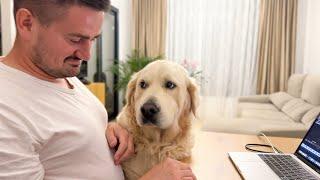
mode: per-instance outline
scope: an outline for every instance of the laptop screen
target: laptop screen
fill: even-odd
[[[312,125],[304,138],[295,153],[299,158],[300,159],[309,164],[312,166],[314,167],[312,168],[319,169],[320,167],[320,116],[319,114]]]

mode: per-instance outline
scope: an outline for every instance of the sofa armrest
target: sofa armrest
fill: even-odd
[[[308,129],[308,128],[301,125],[292,127],[292,126],[288,125],[290,126],[283,126],[263,127],[261,131],[262,132],[266,135],[269,136],[289,137],[298,138],[303,138],[305,135]]]
[[[269,103],[271,102],[269,98],[269,95],[253,95],[251,96],[243,96],[239,97],[238,101],[241,102],[247,102],[262,103]]]

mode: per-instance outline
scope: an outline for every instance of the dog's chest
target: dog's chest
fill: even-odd
[[[141,150],[139,150],[137,151],[136,155],[131,158],[123,163],[122,166],[123,170],[124,169],[126,176],[127,179],[129,180],[133,179],[137,179],[143,175],[151,169],[152,167],[160,162],[159,156],[158,152],[157,154],[150,153],[149,148]]]
[[[152,168],[152,167],[166,159],[168,157],[178,160],[183,161],[190,158],[191,154],[190,149],[177,145],[164,145],[160,146],[157,144],[150,144],[147,146],[136,146],[136,155],[131,158],[122,164],[122,168],[123,168],[125,172],[126,178],[130,180],[133,179],[138,179]]]

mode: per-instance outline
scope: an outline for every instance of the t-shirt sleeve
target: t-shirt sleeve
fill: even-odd
[[[0,103],[0,179],[13,180],[39,180],[44,178],[44,170],[39,158],[39,154],[36,151],[35,145],[35,141],[30,132],[32,132],[22,122],[23,117],[20,117],[11,111],[7,109],[3,109]]]

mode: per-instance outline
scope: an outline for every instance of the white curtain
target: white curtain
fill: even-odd
[[[204,96],[235,97],[241,95],[247,95],[255,92],[256,64],[256,57],[258,30],[259,10],[259,0],[170,0],[168,3],[168,17],[166,55],[169,60],[175,61],[181,63],[185,60],[197,64],[200,71],[201,69],[201,94]]]
[[[237,113],[236,108],[237,96],[244,95],[254,94],[256,86],[256,65],[259,11],[259,0],[169,0],[167,8],[168,16],[166,53],[167,59],[178,62],[182,64],[186,61],[190,64],[196,64],[201,73],[201,78],[200,82],[202,99],[200,105],[200,117],[205,116],[204,121],[218,119],[215,117],[223,117],[230,119]]]

